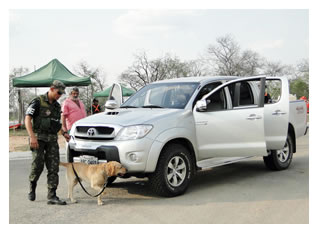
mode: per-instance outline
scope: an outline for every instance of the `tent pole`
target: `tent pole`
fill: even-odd
[[[92,89],[91,95],[91,99],[90,106],[91,116],[93,113],[92,107],[93,103],[93,96],[94,88],[93,90],[93,85],[91,82],[91,91]]]
[[[22,90],[18,89],[18,100],[19,106],[18,119],[18,123],[23,123],[21,122],[22,120],[22,112],[21,97],[21,91]]]
[[[87,108],[89,104],[89,100],[88,102],[89,97],[88,86],[87,87]],[[91,113],[91,112],[90,111],[90,113]]]
[[[18,123],[23,124],[24,124],[24,107],[21,93],[22,91],[20,87],[18,90],[18,98],[19,108],[18,119]]]

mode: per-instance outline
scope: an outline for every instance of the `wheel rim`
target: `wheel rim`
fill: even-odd
[[[284,163],[285,162],[288,160],[290,152],[289,150],[289,146],[287,140],[284,147],[282,150],[278,150],[277,152],[277,156],[280,162]]]
[[[184,159],[179,156],[174,156],[169,162],[168,164],[167,177],[168,182],[171,186],[176,187],[180,185],[184,182],[186,175],[187,169]]]

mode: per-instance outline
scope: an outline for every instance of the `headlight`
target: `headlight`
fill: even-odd
[[[139,139],[144,137],[150,132],[153,127],[152,125],[136,125],[134,126],[129,126],[122,128],[116,137],[115,140],[132,140]]]

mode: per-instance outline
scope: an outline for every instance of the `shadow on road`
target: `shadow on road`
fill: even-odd
[[[282,171],[270,171],[264,165],[262,158],[255,159],[219,167],[197,172],[186,193],[180,196],[172,198],[168,198],[160,197],[151,191],[147,178],[141,179],[121,179],[121,182],[114,182],[108,189],[107,197],[110,203],[116,204],[134,200],[139,201],[151,201],[156,205],[159,200],[167,200],[169,203],[185,205],[202,204],[210,202],[242,202],[253,201],[303,199],[309,197],[308,184],[309,173],[304,165],[308,164],[305,158],[296,158],[289,169]]]

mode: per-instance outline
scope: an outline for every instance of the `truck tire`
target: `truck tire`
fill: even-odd
[[[179,144],[172,144],[168,146],[161,152],[155,172],[149,175],[149,182],[150,186],[155,193],[161,196],[172,197],[180,195],[184,193],[187,189],[194,174],[195,169],[194,162],[189,151],[183,146]]]
[[[292,136],[288,135],[284,148],[280,150],[271,150],[268,156],[264,156],[263,159],[265,164],[267,168],[278,171],[286,169],[289,167],[292,161],[293,151],[293,145]]]

